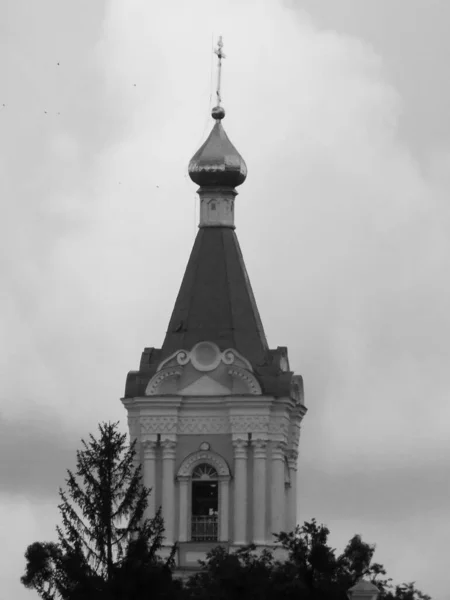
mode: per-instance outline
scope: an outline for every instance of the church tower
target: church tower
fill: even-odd
[[[247,175],[246,164],[229,139],[222,125],[225,115],[220,96],[220,75],[223,43],[219,39],[217,105],[212,111],[214,125],[208,138],[189,163],[189,177],[199,186],[200,208],[199,228],[175,304],[162,348],[144,348],[138,370],[128,374],[123,402],[128,414],[130,438],[137,441],[138,459],[141,463],[145,485],[151,489],[146,517],[152,517],[160,505],[164,516],[166,551],[178,541],[178,566],[182,568],[196,567],[209,549],[220,544],[232,549],[252,542],[259,548],[275,546],[273,533],[294,530],[297,520],[297,464],[300,424],[305,413],[302,378],[291,371],[286,347],[269,348],[235,231],[234,206],[238,186],[244,183]]]

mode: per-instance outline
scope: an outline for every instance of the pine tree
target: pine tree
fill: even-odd
[[[142,483],[141,466],[134,467],[135,442],[127,448],[126,435],[117,431],[118,423],[99,424],[99,440],[91,434],[88,444],[82,439],[84,450],[77,451],[76,474],[68,470],[67,491],[59,490],[61,501],[58,507],[62,518],[62,526],[56,526],[58,542],[36,542],[28,547],[25,556],[27,562],[26,571],[20,580],[25,587],[36,590],[43,600],[112,599],[128,600],[140,597],[145,588],[152,584],[154,592],[160,590],[163,598],[172,584],[171,569],[174,562],[175,546],[166,562],[159,558],[157,552],[161,548],[164,535],[164,524],[159,510],[152,520],[143,519],[149,491]]]

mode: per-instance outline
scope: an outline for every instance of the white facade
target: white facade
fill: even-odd
[[[260,548],[274,546],[273,532],[294,530],[297,522],[297,464],[300,423],[306,411],[300,378],[294,377],[290,396],[281,398],[264,395],[248,360],[233,349],[223,352],[214,344],[206,341],[196,344],[192,350],[182,349],[162,362],[147,385],[145,396],[122,399],[128,413],[130,437],[137,440],[138,455],[143,467],[144,484],[152,489],[146,516],[152,517],[161,505],[165,522],[167,548],[177,541],[179,545],[178,564],[183,567],[196,566],[210,548],[222,543],[232,548],[253,542]],[[200,465],[209,465],[218,489],[217,534],[214,540],[193,539],[194,526],[192,512],[194,474]],[[207,481],[210,476],[202,473],[201,479]]]

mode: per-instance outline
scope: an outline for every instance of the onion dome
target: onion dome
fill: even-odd
[[[244,160],[230,141],[221,123],[225,115],[225,111],[222,106],[217,106],[212,109],[212,116],[216,122],[208,138],[196,153],[190,161],[188,170],[190,178],[197,184],[202,187],[222,187],[233,188],[241,184],[245,181],[247,174],[247,168]]]

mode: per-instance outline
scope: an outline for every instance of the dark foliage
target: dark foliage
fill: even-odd
[[[140,467],[134,467],[135,449],[126,447],[126,436],[118,433],[117,424],[99,425],[100,435],[98,440],[91,435],[89,443],[83,442],[84,450],[77,452],[77,469],[75,475],[68,470],[67,492],[60,490],[62,527],[57,527],[58,542],[35,542],[26,549],[26,570],[21,580],[26,587],[36,590],[43,600],[241,600],[348,600],[347,591],[363,577],[377,586],[380,591],[379,600],[432,600],[412,583],[394,587],[383,566],[372,562],[375,546],[363,542],[360,535],[353,536],[340,556],[328,543],[329,529],[315,521],[306,522],[291,533],[282,532],[276,538],[287,555],[287,561],[275,560],[273,553],[267,550],[260,553],[251,545],[231,553],[221,546],[215,547],[201,564],[201,569],[183,585],[172,577],[175,549],[166,561],[157,556],[163,542],[164,528],[160,512],[151,520],[143,519],[149,491],[142,484]]]
[[[201,561],[202,571],[193,576],[187,584],[188,597],[194,600],[203,600],[214,598],[221,600],[240,598],[245,598],[249,600],[263,600],[271,598],[271,583],[274,564],[272,554],[267,551],[258,556],[254,551],[255,547],[251,545],[229,554],[226,549],[219,546],[208,553],[206,561]]]
[[[176,548],[165,562],[156,555],[163,543],[164,527],[160,512],[151,520],[143,519],[149,491],[142,485],[141,468],[134,466],[135,444],[127,448],[125,435],[119,434],[116,423],[99,425],[99,440],[90,435],[89,443],[82,441],[84,449],[77,452],[77,465],[76,474],[68,470],[67,491],[60,490],[61,502],[59,508],[62,519],[62,527],[57,526],[58,542],[35,542],[28,547],[25,554],[27,570],[20,580],[25,587],[36,590],[43,600],[141,600],[150,588],[153,598],[168,598],[181,587],[172,581],[171,569]]]
[[[261,555],[255,552],[255,546],[249,546],[238,551],[228,554],[225,548],[218,547],[211,551],[202,565],[202,571],[191,578],[186,587],[190,600],[205,600],[215,598],[222,600],[234,600],[240,598],[255,600],[277,600],[281,597],[285,600],[348,600],[348,590],[362,578],[375,584],[380,591],[379,600],[431,600],[428,596],[424,595],[411,584],[393,587],[383,566],[378,563],[372,563],[375,546],[364,543],[359,535],[353,536],[340,556],[328,543],[329,529],[323,525],[319,525],[314,519],[290,533],[283,532],[275,537],[288,554],[288,559],[284,561],[276,560],[271,552],[265,550]]]

